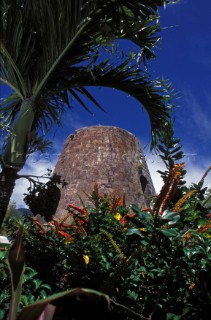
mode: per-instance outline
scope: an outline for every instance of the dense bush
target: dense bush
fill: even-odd
[[[42,282],[37,276],[37,272],[28,266],[25,271],[23,284],[23,289],[21,298],[20,303],[21,310],[23,307],[35,302],[38,299],[44,298],[50,294],[51,290],[50,286]],[[7,251],[0,247],[0,289],[1,287],[0,296],[0,320],[6,320],[10,304],[11,298],[11,282],[7,263],[6,259],[7,255]]]
[[[77,287],[85,287],[95,289],[108,294],[112,300],[109,312],[101,311],[100,318],[105,319],[186,319],[206,320],[211,309],[211,224],[207,216],[209,212],[201,203],[205,191],[200,183],[189,188],[178,185],[183,172],[183,163],[173,166],[166,177],[164,186],[151,207],[142,210],[135,205],[125,206],[124,197],[119,198],[113,194],[107,196],[99,194],[97,186],[90,198],[93,204],[93,208],[89,210],[83,209],[70,204],[67,219],[71,216],[73,220],[71,224],[55,219],[45,225],[40,224],[35,218],[26,218],[24,225],[25,231],[24,244],[26,255],[26,264],[38,272],[38,276],[43,282],[48,283],[54,292]],[[94,309],[92,305],[81,309],[81,301],[75,300],[66,306],[63,300],[63,312],[70,315],[66,319],[83,319],[85,310],[86,314]],[[14,233],[14,226],[11,221],[8,225],[8,234],[12,237]],[[176,196],[177,192],[181,195],[180,199]]]

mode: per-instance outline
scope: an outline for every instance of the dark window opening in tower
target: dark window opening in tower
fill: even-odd
[[[145,178],[142,174],[140,177],[140,180],[143,192],[144,194],[147,185],[148,183],[147,178],[146,180],[146,176]]]

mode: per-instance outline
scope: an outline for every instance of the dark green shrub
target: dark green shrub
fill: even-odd
[[[195,191],[183,189],[179,191],[185,193],[175,204],[169,202],[172,188],[176,186],[175,182],[180,180],[174,178],[182,174],[183,165],[176,165],[171,171],[160,194],[149,209],[141,210],[137,206],[125,207],[123,198],[119,198],[114,195],[108,196],[101,195],[95,190],[91,196],[94,208],[89,211],[70,205],[68,216],[72,216],[73,224],[69,225],[56,219],[45,227],[32,218],[26,218],[24,244],[26,255],[26,264],[38,272],[38,277],[49,284],[54,292],[77,287],[93,288],[109,295],[111,299],[111,306],[107,315],[104,311],[104,319],[137,319],[141,317],[147,319],[188,319],[206,320],[211,307],[211,263],[211,225],[206,217],[207,211],[198,207],[200,189]],[[74,299],[67,319],[84,319],[84,310],[78,300]],[[165,208],[168,202],[171,206],[171,210]],[[86,314],[91,307],[88,303]],[[197,218],[192,214],[197,210]],[[10,225],[10,230],[14,230],[14,226]]]
[[[23,283],[24,284],[21,298],[20,303],[20,307],[21,309],[25,306],[34,302],[39,299],[43,299],[44,298],[51,293],[51,289],[49,285],[44,283],[38,278],[38,274],[35,270],[30,267],[26,267],[25,271]],[[9,273],[8,266],[6,259],[7,255],[7,250],[0,250],[0,289],[1,287],[0,294],[0,320],[6,320],[10,304],[11,298],[11,282]]]

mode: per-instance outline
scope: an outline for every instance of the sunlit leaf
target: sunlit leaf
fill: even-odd
[[[168,229],[157,228],[157,230],[165,236],[169,238],[177,236],[178,232],[178,229],[174,228]]]

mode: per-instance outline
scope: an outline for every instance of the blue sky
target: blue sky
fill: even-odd
[[[211,0],[182,0],[177,4],[168,6],[160,11],[161,18],[159,23],[166,29],[162,31],[162,42],[156,52],[157,59],[153,60],[149,63],[149,70],[154,78],[163,76],[171,81],[179,97],[174,101],[177,106],[175,113],[175,136],[181,139],[185,156],[186,167],[188,171],[187,178],[188,183],[198,181],[211,163],[211,48],[211,22],[210,18]],[[156,171],[162,168],[162,163],[156,155],[149,154],[150,136],[150,128],[147,114],[134,99],[114,90],[102,89],[91,89],[108,113],[103,113],[90,105],[94,115],[90,115],[75,103],[72,111],[65,114],[63,128],[56,129],[53,139],[55,148],[46,156],[32,157],[28,162],[25,172],[43,174],[48,167],[53,168],[59,153],[67,136],[78,128],[93,125],[113,125],[130,131],[139,138],[147,156],[149,168],[157,191],[161,188],[161,180]],[[21,192],[27,186],[26,182],[20,181],[12,198],[21,206]],[[209,175],[205,182],[207,186],[211,186],[211,175]],[[125,49],[129,48],[130,44],[126,42]]]

